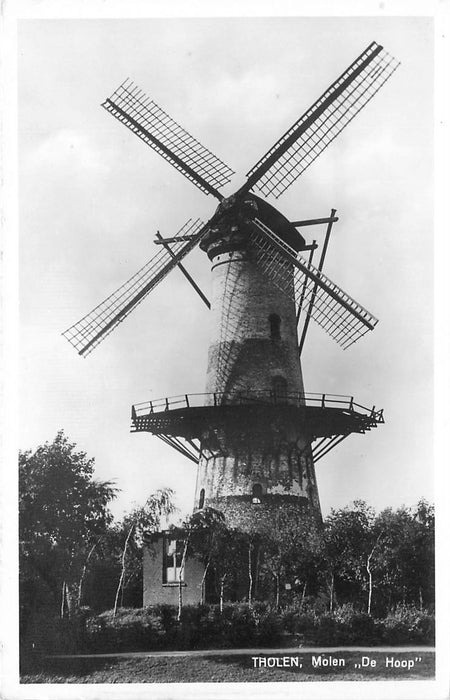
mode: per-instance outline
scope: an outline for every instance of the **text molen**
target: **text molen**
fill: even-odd
[[[332,666],[345,667],[345,658],[338,658],[331,656],[316,656],[312,655],[312,665],[314,668],[321,667],[325,667]]]

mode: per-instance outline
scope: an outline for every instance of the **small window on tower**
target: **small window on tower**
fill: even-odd
[[[280,331],[281,321],[280,317],[276,314],[272,314],[269,316],[270,332],[270,339],[281,339]]]
[[[287,383],[285,378],[280,376],[276,376],[278,377],[274,377],[272,384],[273,388],[273,394],[275,402],[285,400],[287,396]]]
[[[205,489],[202,488],[200,492],[199,499],[199,509],[202,509],[204,505],[205,495]]]
[[[255,504],[260,504],[261,502],[262,496],[263,494],[262,485],[258,483],[257,483],[253,485],[252,492],[252,503]]]

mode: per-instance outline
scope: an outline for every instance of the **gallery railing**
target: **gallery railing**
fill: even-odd
[[[241,392],[223,392],[186,394],[152,400],[136,404],[132,408],[132,419],[134,420],[154,413],[205,406],[215,406],[263,404],[295,405],[299,407],[312,406],[323,408],[338,408],[345,409],[351,412],[363,413],[367,415],[377,423],[383,422],[383,410],[376,410],[375,405],[370,409],[354,401],[354,397],[335,394],[305,393],[285,393],[269,391],[243,391]]]

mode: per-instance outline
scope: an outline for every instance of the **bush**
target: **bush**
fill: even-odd
[[[177,630],[176,638],[179,648],[188,649],[194,649],[205,645],[214,634],[210,632],[215,628],[214,621],[214,616],[209,615],[209,606],[200,605],[198,606],[186,606],[182,609],[181,616]]]
[[[84,620],[87,611],[73,619],[55,621],[51,626],[51,635],[46,635],[46,652],[61,651],[65,652],[85,650],[95,652],[172,649],[227,648],[258,646],[270,646],[279,644],[286,633],[297,634],[301,642],[318,645],[434,644],[434,616],[407,606],[398,608],[384,619],[377,620],[347,604],[320,615],[312,611],[302,611],[295,605],[279,612],[266,603],[256,602],[252,608],[243,603],[226,603],[221,614],[218,605],[184,606],[181,619],[177,621],[177,606],[158,605],[140,609],[119,609],[114,620],[112,610]]]
[[[20,639],[21,653],[26,654],[34,654],[73,653],[83,646],[84,642],[86,619],[90,610],[83,608],[70,618],[61,618],[51,609],[44,609],[29,616],[26,633],[22,634]]]
[[[384,642],[390,644],[398,644],[415,643],[431,645],[435,643],[435,624],[434,615],[426,611],[421,611],[409,606],[398,606],[395,610],[388,615],[384,621],[382,634]]]
[[[283,623],[280,615],[274,611],[270,610],[266,610],[259,618],[257,626],[257,641],[259,645],[264,646],[277,644],[282,639],[284,631]]]
[[[178,631],[177,609],[175,606],[168,604],[157,604],[146,608],[148,614],[152,614],[157,619],[162,630],[162,638],[164,639],[165,647],[163,648],[171,648],[176,642]]]
[[[156,649],[161,647],[161,643],[164,638],[164,631],[160,618],[148,609],[119,609],[114,619],[112,611],[107,611],[96,617],[88,619],[86,622],[83,642],[85,647],[90,651],[136,651],[148,649]]]
[[[257,638],[257,626],[256,619],[253,609],[249,608],[247,604],[242,604],[241,603],[224,605],[223,614],[228,624],[226,624],[224,641],[227,646],[245,647],[254,643]]]
[[[375,644],[381,641],[378,629],[372,616],[365,612],[362,612],[354,609],[353,605],[349,604],[345,604],[336,609],[334,616],[338,624],[338,629],[337,634],[340,644],[357,644],[370,645]]]
[[[296,608],[291,607],[284,610],[281,614],[281,620],[283,627],[287,632],[305,637],[311,636],[314,632],[318,624],[318,617],[313,611],[307,611],[303,612]]]
[[[309,630],[309,643],[327,646],[340,645],[350,645],[411,644],[423,644],[430,645],[434,643],[434,616],[428,612],[421,612],[414,608],[402,607],[397,609],[384,619],[377,620],[366,613],[354,610],[352,605],[348,604],[338,608],[332,613],[326,613],[317,618],[316,627]]]
[[[265,640],[273,642],[280,627],[275,618],[264,611],[257,613],[246,605],[236,604],[224,605],[222,616],[218,606],[183,606],[181,618],[177,620],[177,606],[161,605],[153,606],[143,609],[119,609],[114,620],[111,610],[85,621],[84,647],[91,651],[124,651],[160,649],[192,649],[213,646],[220,648],[225,647],[247,646]]]
[[[335,618],[334,614],[329,612],[319,616],[317,628],[314,632],[313,643],[325,646],[333,646],[341,643],[341,637],[339,634],[341,623]]]

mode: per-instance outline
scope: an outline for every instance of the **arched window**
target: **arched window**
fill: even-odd
[[[202,488],[200,492],[199,499],[199,509],[202,509],[204,505],[205,495],[205,489]]]
[[[263,493],[262,486],[260,483],[256,483],[253,485],[252,492],[252,503],[255,504],[260,504],[261,502],[262,497]]]
[[[280,331],[281,321],[280,317],[276,314],[271,314],[268,319],[270,326],[270,338],[274,340],[281,338]]]
[[[285,378],[281,376],[273,377],[272,383],[273,389],[273,393],[275,402],[285,400],[287,396],[287,383]]]

